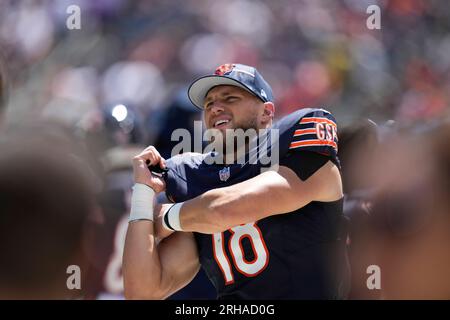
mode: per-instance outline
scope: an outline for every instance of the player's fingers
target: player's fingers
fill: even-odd
[[[148,146],[144,151],[144,153],[148,152],[152,153],[154,157],[151,160],[151,165],[158,165],[162,168],[164,168],[166,167],[165,160],[156,149],[156,148],[152,146]]]
[[[166,162],[164,158],[162,156],[160,159],[160,167],[162,168],[166,168]]]
[[[157,149],[153,146],[151,145],[147,147],[143,150],[143,152],[152,150],[156,150]]]
[[[142,151],[145,152],[150,151],[158,155],[160,155],[160,154],[156,148],[152,145],[151,145],[147,147]]]
[[[139,158],[144,160],[148,160],[153,164],[155,164],[159,162],[159,158],[158,157],[152,149],[145,151],[145,150],[138,155],[136,156]]]
[[[155,156],[155,160],[156,160],[154,164],[158,163],[162,157],[161,156],[158,150],[153,146],[150,146],[145,149],[144,150],[142,153],[145,154],[151,153],[152,154]]]
[[[146,161],[140,158],[135,157],[134,159],[133,157],[133,167],[136,169],[140,168],[138,169],[146,168]]]
[[[160,159],[162,159],[162,158],[159,152],[155,147],[151,146],[149,147],[150,149],[156,157],[158,160],[159,163]]]
[[[154,166],[156,165],[163,169],[167,167],[166,166],[165,160],[160,154],[153,146],[149,146],[143,151],[138,155],[134,158],[144,160],[147,166],[152,165],[150,166]]]
[[[156,160],[152,161],[147,160],[147,165],[150,165],[159,167],[163,169],[165,169],[166,168],[165,159],[161,157],[158,159],[156,156]]]
[[[139,156],[143,156],[150,153],[153,153],[158,150],[152,146],[148,146],[148,147],[141,151],[138,155]]]
[[[136,155],[133,159],[133,163],[136,167],[140,167],[142,168],[147,166],[148,165],[152,164],[157,163],[157,162],[153,154],[149,153],[143,153]]]

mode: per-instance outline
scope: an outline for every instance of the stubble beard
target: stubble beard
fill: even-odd
[[[223,144],[222,147],[222,153],[225,155],[233,153],[233,161],[235,161],[239,149],[241,149],[240,152],[243,152],[242,148],[245,148],[245,152],[248,152],[248,146],[249,142],[248,139],[243,140],[239,139],[232,135],[236,130],[242,130],[246,133],[248,129],[258,133],[258,126],[257,117],[255,116],[250,119],[248,119],[242,123],[236,124],[234,129],[228,129],[224,132],[222,131]],[[242,145],[242,141],[245,141],[245,145]],[[231,135],[228,137],[226,136]]]

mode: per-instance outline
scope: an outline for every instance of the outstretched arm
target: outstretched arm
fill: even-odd
[[[287,167],[281,166],[278,171],[268,171],[246,181],[228,187],[211,190],[191,200],[184,202],[179,211],[179,221],[182,231],[192,231],[204,233],[212,233],[221,232],[235,226],[259,220],[269,216],[291,212],[303,207],[312,201],[321,201],[325,202],[338,200],[343,196],[339,169],[330,160],[305,181],[301,180],[294,171]]]

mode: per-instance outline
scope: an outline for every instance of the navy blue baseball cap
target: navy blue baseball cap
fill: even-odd
[[[272,89],[257,70],[253,67],[241,64],[225,64],[218,67],[212,75],[206,75],[195,80],[190,86],[188,90],[188,96],[192,103],[198,108],[203,109],[203,103],[207,94],[213,87],[221,85],[230,85],[239,87],[247,91],[260,99],[264,102],[272,102],[274,101]]]

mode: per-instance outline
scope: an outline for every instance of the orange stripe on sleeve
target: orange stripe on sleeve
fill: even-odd
[[[297,136],[308,134],[316,134],[316,129],[299,129],[294,132],[294,137]]]
[[[328,118],[310,117],[306,117],[301,119],[300,124],[313,123],[326,123],[331,125],[337,128],[337,126],[335,122],[328,119]]]
[[[291,143],[290,148],[290,149],[302,147],[319,146],[331,146],[335,148],[337,151],[337,145],[335,142],[326,140],[306,140],[304,141],[296,141]]]

